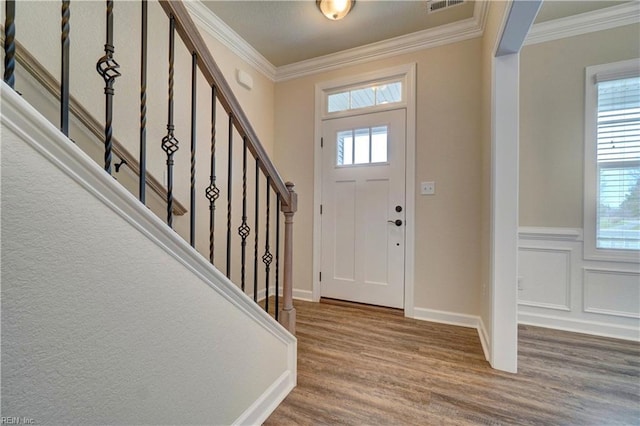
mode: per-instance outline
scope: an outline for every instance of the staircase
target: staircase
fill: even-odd
[[[298,199],[291,183],[284,183],[183,4],[177,1],[143,2],[4,2],[4,82],[2,86],[2,362],[2,416],[24,416],[41,423],[126,424],[260,424],[296,384],[295,309],[292,302],[292,225]],[[51,11],[58,17],[51,23]]]

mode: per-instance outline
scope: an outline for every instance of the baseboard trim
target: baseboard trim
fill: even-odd
[[[293,299],[296,300],[308,301],[312,302],[314,301],[312,297],[313,293],[312,291],[304,290],[293,289],[292,294]],[[262,301],[265,297],[266,293],[264,288],[258,291],[258,295],[257,300]],[[275,287],[271,286],[269,290],[270,297],[271,296],[275,295]],[[282,297],[283,295],[281,286],[279,289],[279,296]],[[251,298],[253,298],[253,292],[247,295]]]
[[[477,316],[452,312],[424,308],[414,307],[412,318],[427,321],[464,327],[469,328],[473,328],[477,330],[482,349],[486,360],[490,363],[490,347],[488,334],[481,317]]]
[[[518,312],[518,324],[528,325],[593,335],[612,338],[634,341],[640,341],[640,330],[636,327],[629,326],[608,324],[595,321],[572,319],[549,315],[523,312]]]
[[[308,290],[305,290],[293,289],[293,298],[297,300],[309,301],[310,302],[314,301],[313,298],[313,292]]]
[[[470,315],[424,308],[415,307],[413,318],[416,319],[453,325],[471,328],[478,328],[479,317],[477,316]]]
[[[296,385],[295,373],[291,371],[285,371],[279,378],[275,380],[273,384],[239,417],[232,423],[235,425],[255,425],[262,424],[284,399]]]
[[[486,361],[490,362],[491,356],[490,347],[491,349],[490,343],[489,336],[484,323],[482,317],[478,317],[478,332],[483,351]]]

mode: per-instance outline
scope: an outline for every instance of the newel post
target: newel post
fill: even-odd
[[[293,190],[294,184],[287,181],[286,186],[290,195],[290,200],[289,204],[282,204],[282,211],[285,217],[284,242],[284,261],[283,294],[283,307],[279,315],[280,323],[289,331],[295,335],[296,311],[293,305],[293,299],[292,295],[293,285],[292,281],[293,267],[293,217],[297,209],[297,193]]]

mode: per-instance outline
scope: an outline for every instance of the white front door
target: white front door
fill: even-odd
[[[351,301],[397,308],[403,308],[404,301],[405,177],[405,109],[394,110],[326,120],[322,124],[323,147],[322,163],[321,242],[321,296]]]

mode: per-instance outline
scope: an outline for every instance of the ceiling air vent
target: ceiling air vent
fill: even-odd
[[[446,9],[464,3],[465,0],[427,0],[427,13],[430,13]]]

